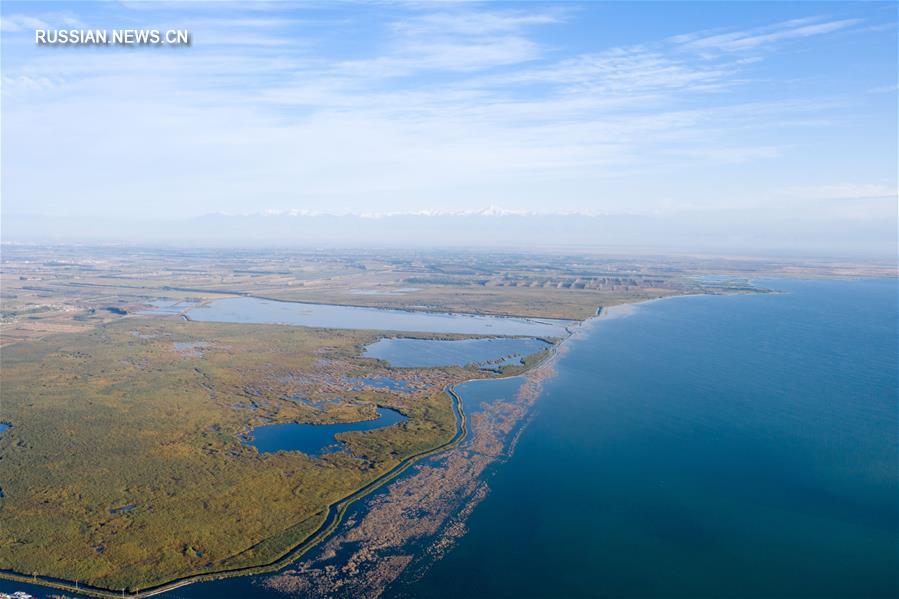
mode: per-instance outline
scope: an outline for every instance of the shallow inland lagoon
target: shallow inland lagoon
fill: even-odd
[[[485,406],[496,400],[502,400],[515,397],[526,380],[524,376],[490,380],[473,380],[456,386],[455,391],[461,400],[464,412],[468,417],[483,410]]]
[[[524,357],[550,348],[551,344],[538,338],[491,338],[452,340],[442,340],[403,338],[385,338],[367,346],[364,353],[365,357],[385,360],[393,367],[431,367],[475,364],[481,367],[497,367],[520,363]]]
[[[278,301],[249,297],[239,297],[214,300],[208,304],[191,309],[188,314],[191,319],[196,321],[265,324],[281,324],[311,327],[465,334],[560,337],[566,335],[566,327],[571,325],[572,321],[543,319],[532,319],[464,314],[439,313]]]
[[[298,451],[314,456],[319,455],[329,448],[338,446],[335,435],[342,432],[365,431],[386,427],[405,421],[407,418],[399,412],[388,408],[378,407],[378,418],[366,421],[332,424],[307,424],[289,423],[262,425],[253,429],[251,438],[245,442],[253,446],[261,453],[271,453],[279,451]]]

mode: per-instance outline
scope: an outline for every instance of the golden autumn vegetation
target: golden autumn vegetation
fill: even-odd
[[[378,477],[407,457],[444,443],[454,435],[456,423],[444,386],[474,376],[472,369],[391,369],[384,363],[359,357],[363,346],[377,339],[379,333],[261,325],[218,324],[127,317],[83,333],[52,336],[3,348],[1,421],[11,426],[0,434],[0,565],[17,572],[56,577],[106,588],[144,588],[184,576],[272,562],[308,536],[323,521],[326,506]],[[255,425],[283,422],[330,423],[374,419],[378,405],[397,409],[409,419],[391,427],[339,435],[347,450],[311,456],[298,452],[260,453],[243,441]],[[351,377],[385,375],[404,380],[412,391],[402,393],[351,384]]]

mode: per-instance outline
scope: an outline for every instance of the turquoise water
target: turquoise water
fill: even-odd
[[[332,328],[487,335],[562,337],[566,334],[565,327],[571,325],[570,321],[542,319],[533,319],[384,309],[277,301],[251,297],[241,297],[215,300],[206,305],[189,310],[190,319],[198,321],[268,324],[282,324],[313,327]]]
[[[497,468],[489,495],[470,517],[468,534],[418,582],[396,584],[387,596],[464,597],[899,597],[897,576],[897,281],[764,281],[764,285],[790,292],[778,295],[676,298],[642,305],[629,317],[597,321],[558,362],[558,375],[549,381],[511,460]]]
[[[523,357],[548,349],[551,345],[544,341],[534,338],[491,338],[451,340],[414,339],[412,338],[385,338],[366,346],[364,356],[384,360],[394,367],[414,367],[463,366],[474,363],[482,367],[494,367],[520,363]]]
[[[344,432],[372,430],[389,426],[405,421],[406,417],[397,411],[386,408],[378,408],[378,415],[377,419],[357,422],[333,424],[306,424],[290,423],[265,425],[254,428],[250,439],[245,442],[253,446],[261,453],[270,453],[280,451],[300,451],[309,455],[317,456],[327,449],[336,445],[335,435]]]

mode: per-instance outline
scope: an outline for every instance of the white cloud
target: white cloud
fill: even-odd
[[[4,76],[2,79],[4,94],[38,91],[45,91],[50,90],[56,87],[57,83],[47,77],[33,77],[25,75],[21,75],[13,77]]]
[[[37,16],[18,14],[7,15],[0,18],[0,31],[13,33],[18,32],[31,32],[36,29],[59,28],[83,28],[86,26],[82,22],[70,13],[47,13]]]
[[[542,13],[498,12],[465,11],[453,13],[446,12],[425,14],[399,21],[393,24],[393,29],[405,35],[436,35],[440,36],[449,35],[478,36],[515,32],[519,32],[528,27],[534,26],[560,23],[562,19],[558,14]]]
[[[587,91],[633,97],[642,93],[680,90],[709,91],[733,84],[732,77],[738,70],[737,64],[716,63],[709,65],[690,64],[682,59],[665,55],[662,50],[639,47],[618,48],[595,54],[586,54],[543,67],[525,70],[499,78],[502,83],[530,83],[539,82],[560,84],[575,92]]]
[[[862,19],[848,19],[818,22],[819,18],[809,18],[788,21],[769,26],[742,31],[735,31],[705,36],[695,34],[673,37],[671,41],[681,44],[685,49],[698,50],[714,49],[733,52],[753,49],[777,42],[793,39],[798,39],[830,33],[862,23]]]
[[[30,30],[48,27],[47,23],[38,18],[25,15],[11,15],[0,18],[0,30],[7,32],[17,32],[26,30]]]
[[[407,76],[417,72],[434,71],[476,71],[525,62],[536,59],[540,54],[538,45],[524,38],[519,37],[476,38],[466,43],[448,39],[418,40],[408,40],[387,55],[378,58],[349,61],[337,65],[338,71],[350,75],[370,77],[394,77]]]
[[[337,66],[344,72],[355,75],[362,74],[379,77],[399,77],[425,71],[454,71],[465,72],[478,71],[532,61],[541,57],[543,53],[540,45],[527,36],[527,29],[560,23],[560,16],[547,13],[491,12],[466,9],[457,11],[420,14],[392,22],[389,27],[394,34],[381,56],[347,61]]]

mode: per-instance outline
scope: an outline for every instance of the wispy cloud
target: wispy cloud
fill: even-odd
[[[517,33],[529,27],[540,25],[557,24],[563,21],[561,11],[536,13],[468,11],[466,12],[441,12],[418,15],[392,23],[392,29],[399,33],[409,36],[431,35],[448,36],[458,35],[467,36],[476,36]]]
[[[7,15],[0,17],[0,31],[11,33],[26,32],[30,32],[36,29],[44,29],[54,27],[84,28],[86,26],[71,13],[61,12],[55,12],[53,13],[45,13],[37,15],[15,14]]]
[[[39,198],[45,210],[72,210],[67,189],[84,189],[96,211],[184,210],[252,212],[263,206],[309,210],[370,212],[419,211],[422,203],[465,211],[494,203],[526,211],[548,203],[558,210],[650,213],[675,201],[690,207],[742,201],[751,206],[765,198],[750,175],[738,183],[727,180],[742,164],[758,168],[794,158],[791,131],[832,126],[834,115],[844,115],[846,98],[810,97],[778,86],[780,72],[765,70],[782,40],[806,43],[855,26],[861,19],[809,17],[757,28],[693,32],[671,38],[610,45],[599,37],[568,48],[559,34],[582,16],[567,7],[531,5],[513,10],[501,5],[392,5],[378,19],[354,22],[343,12],[308,4],[287,12],[283,3],[257,6],[187,3],[184,15],[167,3],[99,5],[119,19],[192,28],[195,45],[178,51],[146,49],[36,49],[22,32],[32,25],[23,17],[4,17],[4,27],[20,27],[4,40],[4,198]],[[717,187],[696,182],[711,176],[719,176]],[[742,184],[749,188],[741,195],[731,189]],[[47,164],[54,164],[54,177],[46,177]]]
[[[738,72],[737,63],[692,64],[682,59],[667,55],[662,48],[649,48],[637,46],[617,48],[594,54],[585,54],[553,64],[516,72],[499,78],[504,84],[541,82],[562,85],[572,93],[595,93],[627,95],[632,98],[648,92],[655,92],[680,90],[709,91],[737,83],[733,77]]]
[[[561,23],[560,17],[553,13],[491,12],[476,10],[418,14],[394,21],[388,25],[393,34],[383,54],[379,57],[348,61],[338,65],[340,69],[356,74],[362,73],[384,77],[396,77],[424,71],[476,71],[526,62],[540,58],[543,54],[541,46],[527,35],[528,30],[534,27]]]
[[[820,16],[776,23],[772,25],[741,31],[733,31],[708,35],[701,33],[688,34],[674,37],[670,39],[686,49],[697,50],[707,50],[712,49],[733,52],[745,51],[784,41],[804,38],[831,33],[860,24],[862,19],[825,20]]]
[[[8,15],[10,16],[0,17],[0,30],[8,32],[17,32],[29,29],[42,28],[47,27],[47,23],[39,18],[23,15]]]

